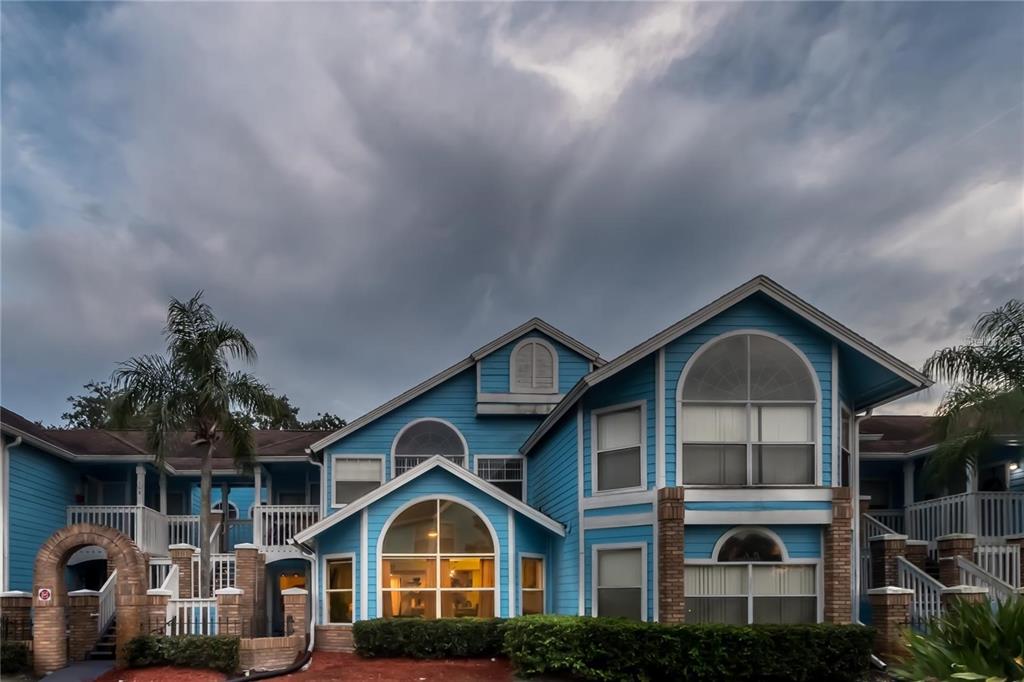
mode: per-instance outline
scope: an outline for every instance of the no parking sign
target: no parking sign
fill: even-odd
[[[37,595],[40,602],[47,602],[51,601],[52,597],[52,593],[51,589],[47,588],[40,588]]]

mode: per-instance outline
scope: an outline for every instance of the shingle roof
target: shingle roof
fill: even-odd
[[[881,435],[881,440],[862,440],[860,444],[861,453],[909,453],[936,444],[938,439],[934,429],[936,417],[920,415],[879,415],[863,420],[860,426],[860,435],[872,434]]]

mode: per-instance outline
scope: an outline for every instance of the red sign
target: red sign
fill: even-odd
[[[47,602],[51,601],[52,597],[52,591],[48,588],[40,588],[38,591],[38,599],[43,602]]]

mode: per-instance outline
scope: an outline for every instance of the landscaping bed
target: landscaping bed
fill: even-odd
[[[515,679],[511,664],[505,659],[423,660],[384,658],[362,658],[356,654],[315,652],[310,670],[278,678],[282,680],[355,680],[371,682],[477,682],[484,680],[491,682],[509,682]]]
[[[221,682],[227,679],[226,675],[218,672],[198,669],[166,666],[144,668],[112,670],[98,678],[93,682]]]

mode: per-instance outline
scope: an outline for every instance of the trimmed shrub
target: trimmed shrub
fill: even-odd
[[[666,625],[613,619],[560,616],[528,616],[510,620],[503,625],[504,650],[521,674],[567,676],[588,680],[763,680],[855,682],[868,676],[874,634],[870,628],[857,625]]]
[[[502,655],[501,619],[451,618],[434,620],[406,619],[379,619],[355,622],[353,626],[353,636],[357,652],[364,657],[404,657],[418,659],[488,658]]]
[[[24,642],[10,641],[0,641],[0,671],[13,674],[28,670],[31,664],[31,660],[28,646]]]
[[[210,669],[226,673],[235,673],[239,668],[239,655],[240,641],[238,637],[224,636],[204,636],[194,635],[169,637],[147,635],[134,638],[126,645],[128,667],[137,668],[155,666],[169,666]]]

